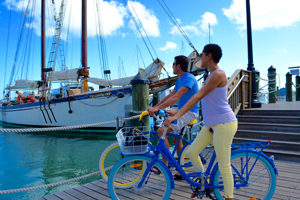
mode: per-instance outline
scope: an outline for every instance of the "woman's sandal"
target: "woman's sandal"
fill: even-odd
[[[174,180],[183,180],[183,178],[180,174],[176,174],[172,177],[174,177]]]

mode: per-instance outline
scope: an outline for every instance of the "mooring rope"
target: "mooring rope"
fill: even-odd
[[[98,175],[99,173],[99,171],[97,171],[89,174],[74,178],[55,183],[43,185],[30,187],[24,188],[14,189],[4,190],[0,190],[0,195],[3,194],[8,194],[13,193],[24,192],[33,190],[42,189],[46,188],[53,187],[65,184],[76,181],[87,178],[93,176]]]
[[[64,130],[77,129],[91,127],[99,126],[109,124],[116,122],[116,120],[111,121],[103,122],[90,124],[78,125],[68,126],[60,127],[56,127],[38,128],[34,128],[16,129],[12,129],[4,128],[6,129],[1,128],[0,131],[1,132],[10,133],[14,132],[15,133],[35,132],[40,132],[55,131]],[[125,121],[139,118],[139,115],[138,115],[130,117],[121,119],[118,121]]]
[[[98,171],[78,177],[67,180],[62,181],[60,182],[49,184],[37,186],[24,188],[14,189],[4,190],[0,190],[0,195],[2,194],[6,194],[22,192],[34,190],[41,189],[58,186],[61,185],[76,181],[94,176],[99,174],[99,171]],[[69,129],[73,129],[90,127],[113,123],[116,121],[114,120],[112,121],[105,122],[90,124],[82,125],[78,125],[62,127],[45,128],[41,128],[21,129],[0,129],[0,132],[36,132],[49,131],[53,131]],[[131,117],[120,119],[120,121],[125,121],[139,118],[140,115],[136,115]],[[105,171],[110,168],[111,167],[109,167],[105,169]]]

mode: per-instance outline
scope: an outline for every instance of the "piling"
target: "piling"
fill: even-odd
[[[295,78],[296,80],[296,101],[300,101],[300,77],[298,74]]]
[[[286,101],[293,101],[292,98],[292,75],[289,71],[286,75]]]
[[[139,114],[143,111],[147,110],[149,106],[149,86],[150,82],[144,75],[139,72],[131,81],[132,89],[132,109],[131,116]],[[144,130],[149,130],[149,116],[145,116],[143,119]],[[131,126],[141,126],[141,124],[137,119],[133,120],[132,120]]]
[[[269,88],[268,86],[269,98],[269,103],[276,103],[276,68],[275,68],[272,66],[271,65],[268,69],[268,82]]]

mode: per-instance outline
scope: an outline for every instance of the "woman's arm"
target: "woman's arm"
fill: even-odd
[[[165,120],[164,125],[168,127],[172,121],[174,121],[178,119],[190,110],[204,97],[214,89],[217,87],[222,86],[223,86],[224,80],[227,81],[225,73],[222,71],[216,71],[210,78],[206,84],[186,103],[182,108],[178,110],[178,111],[174,116],[170,117]]]

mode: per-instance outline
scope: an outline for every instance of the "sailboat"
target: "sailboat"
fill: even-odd
[[[53,71],[45,66],[45,0],[42,0],[41,11],[41,81],[17,80],[14,85],[8,85],[7,89],[8,91],[24,89],[36,89],[40,92],[36,101],[21,103],[9,99],[9,93],[7,94],[6,102],[4,102],[0,108],[0,120],[3,124],[36,127],[56,127],[91,124],[116,120],[116,118],[124,118],[130,116],[132,100],[130,82],[134,76],[111,80],[90,77],[87,65],[87,0],[82,0],[82,27],[81,50],[81,63],[82,67],[78,69],[74,69],[58,71]],[[158,92],[171,86],[176,82],[176,77],[169,79],[159,80],[160,73],[164,65],[161,60],[156,59],[145,69],[140,70],[151,82],[150,88]],[[49,91],[49,81],[77,80],[80,79],[80,86],[74,87],[60,88],[59,93],[54,96]],[[189,71],[196,71],[196,64],[199,60],[196,51],[190,55],[190,61]],[[113,123],[91,128],[93,129],[100,129],[115,130],[116,122]],[[93,91],[89,90],[88,82],[99,85],[99,90]]]

